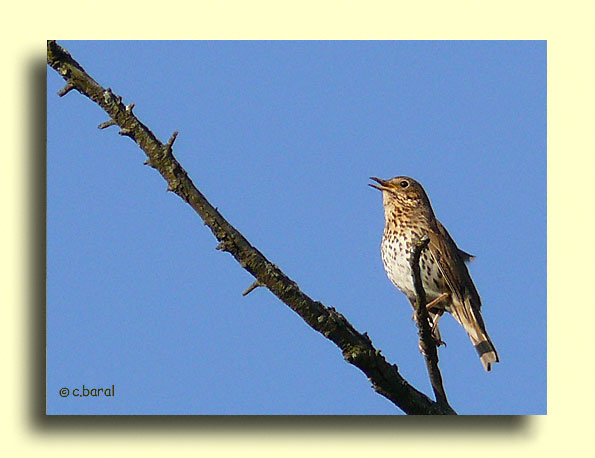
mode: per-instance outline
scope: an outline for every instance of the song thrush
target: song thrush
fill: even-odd
[[[371,177],[377,184],[369,184],[382,192],[385,217],[385,225],[381,248],[382,260],[389,279],[400,291],[404,293],[415,308],[416,295],[409,262],[414,241],[428,234],[429,243],[422,253],[420,260],[420,270],[434,337],[438,344],[442,343],[438,326],[438,321],[444,311],[451,313],[468,334],[477,352],[486,371],[490,371],[491,364],[499,361],[497,353],[487,333],[480,310],[481,301],[465,263],[474,257],[459,249],[442,224],[436,219],[427,195],[421,185],[410,177],[399,176],[388,180]]]

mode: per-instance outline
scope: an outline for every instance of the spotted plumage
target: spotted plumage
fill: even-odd
[[[370,178],[379,184],[369,184],[382,192],[385,217],[385,227],[381,247],[382,260],[388,276],[394,285],[407,296],[413,306],[416,296],[409,262],[414,241],[426,235],[430,238],[428,246],[422,253],[420,260],[420,270],[423,286],[427,296],[428,310],[432,324],[434,337],[438,343],[442,343],[437,321],[445,311],[451,313],[468,334],[477,352],[486,371],[491,370],[491,364],[499,361],[497,353],[487,333],[481,313],[481,301],[465,264],[472,259],[471,255],[459,249],[444,227],[435,217],[429,200],[422,186],[412,178],[401,176],[386,180]]]

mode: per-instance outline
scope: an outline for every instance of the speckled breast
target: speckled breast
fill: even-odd
[[[419,238],[420,235],[412,231],[401,231],[399,232],[395,231],[385,231],[382,242],[381,249],[381,253],[384,266],[388,276],[392,283],[411,300],[415,300],[415,292],[413,284],[412,274],[409,262],[412,250],[412,240]],[[434,299],[444,292],[448,292],[448,288],[440,271],[437,264],[427,248],[422,252],[420,262],[422,281],[428,302]]]

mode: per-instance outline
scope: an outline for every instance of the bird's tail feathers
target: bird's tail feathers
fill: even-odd
[[[499,362],[498,354],[486,330],[480,310],[472,306],[469,300],[465,300],[465,303],[453,307],[452,313],[455,318],[467,332],[479,356],[483,366],[486,371],[490,371],[492,363]]]

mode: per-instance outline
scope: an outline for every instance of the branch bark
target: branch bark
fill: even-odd
[[[122,98],[95,82],[67,51],[52,40],[47,42],[47,63],[65,79],[66,85],[58,94],[62,96],[74,89],[98,104],[111,118],[98,127],[104,128],[114,125],[120,126],[120,134],[130,137],[147,155],[146,164],[157,170],[168,184],[168,191],[172,191],[189,204],[200,217],[219,242],[217,249],[230,253],[244,269],[254,276],[257,284],[264,286],[294,311],[312,328],[336,344],[347,362],[359,368],[369,379],[375,391],[387,398],[407,414],[453,414],[452,409],[447,409],[410,385],[400,374],[396,365],[389,363],[373,345],[367,334],[359,332],[336,310],[310,298],[287,276],[258,250],[213,207],[195,186],[185,170],[174,157],[172,151],[177,131],[165,145],[132,113],[133,104],[126,106],[122,103]]]
[[[426,307],[427,301],[425,292],[421,278],[420,265],[420,259],[421,253],[427,246],[430,240],[428,236],[424,235],[421,239],[414,241],[414,247],[410,262],[413,278],[413,282],[416,293],[416,304],[415,313],[420,341],[420,348],[425,360],[428,373],[437,403],[441,405],[445,410],[450,410],[455,413],[448,402],[444,388],[441,373],[438,366],[438,354],[437,345],[434,339],[430,325],[429,314]]]

